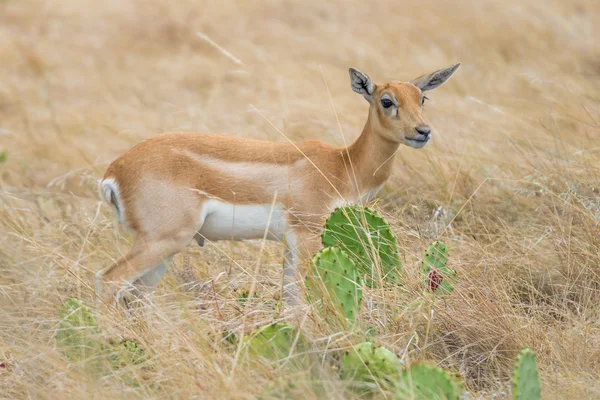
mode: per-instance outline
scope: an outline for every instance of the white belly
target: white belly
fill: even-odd
[[[207,239],[212,241],[221,240],[242,240],[263,238],[266,230],[268,232],[267,238],[273,240],[277,239],[282,240],[286,231],[287,226],[284,209],[278,205],[273,206],[270,204],[248,205],[237,205],[214,199],[208,199],[205,204],[202,212],[205,221],[199,231],[200,235]]]

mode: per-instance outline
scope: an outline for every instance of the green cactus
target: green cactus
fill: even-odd
[[[103,339],[94,317],[84,302],[78,299],[72,298],[63,303],[60,314],[61,321],[56,332],[57,345],[70,361],[77,363],[94,375],[103,376],[132,365],[140,364],[146,357],[144,349],[135,341],[131,340],[122,341],[116,344],[106,343]],[[130,371],[120,373],[121,378],[127,383],[134,386],[139,385],[134,373]]]
[[[428,247],[425,253],[421,268],[424,279],[424,283],[429,290],[437,294],[447,295],[453,291],[456,280],[456,272],[452,269],[446,266],[448,259],[448,251],[446,246],[443,242],[437,241]]]
[[[367,394],[378,388],[386,390],[393,387],[399,376],[402,365],[400,361],[396,355],[384,347],[375,347],[372,342],[365,342],[355,346],[346,352],[342,359],[342,376],[344,380],[349,381],[351,389],[361,394]]]
[[[132,367],[142,364],[147,358],[144,348],[135,340],[125,340],[107,349],[110,353],[108,355],[108,363],[112,371],[119,371],[118,376],[127,384],[134,387],[139,387],[140,383],[136,369]]]
[[[125,340],[112,348],[109,359],[111,367],[114,369],[119,369],[131,365],[139,364],[145,360],[146,356],[144,349],[136,340]]]
[[[330,248],[326,248],[314,256],[313,261],[314,265],[307,277],[307,287],[309,292],[309,296],[316,299],[320,299],[321,304],[325,307],[332,306],[336,313],[341,310],[346,319],[353,324],[359,311],[362,300],[362,282],[355,264],[344,251],[336,247]]]
[[[400,380],[395,388],[394,397],[399,400],[409,399],[416,400],[456,400],[461,396],[464,391],[462,381],[455,375],[436,367],[423,363],[415,363],[403,371]]]
[[[513,400],[539,400],[541,397],[541,389],[538,374],[535,353],[526,347],[517,357],[513,374],[513,383],[512,396]]]
[[[401,283],[401,264],[397,244],[389,225],[375,210],[358,205],[339,207],[327,218],[322,236],[323,246],[339,246],[342,250],[346,251],[356,264],[361,275],[366,277],[366,284],[372,287],[381,279],[397,284]],[[380,269],[381,277],[376,271],[377,265]]]
[[[275,323],[257,329],[248,336],[245,340],[247,346],[248,352],[251,356],[273,361],[281,360],[288,357],[298,334],[296,330],[291,325],[284,323]],[[304,344],[303,338],[299,335],[296,348],[301,349]]]
[[[68,359],[74,362],[84,362],[89,361],[95,364],[99,362],[98,356],[102,351],[103,346],[100,333],[95,319],[86,305],[79,299],[72,298],[64,302],[61,309],[60,314],[61,321],[56,332],[56,337],[57,345]]]

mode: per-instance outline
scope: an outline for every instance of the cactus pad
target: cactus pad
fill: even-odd
[[[384,347],[376,347],[370,342],[365,342],[355,346],[347,352],[342,359],[342,375],[343,379],[349,381],[352,389],[360,393],[365,394],[377,387],[388,389],[392,387],[399,376],[401,368],[401,363],[396,355]]]
[[[133,365],[141,363],[146,357],[143,347],[135,340],[126,340],[113,347],[109,358],[112,369],[117,369],[125,367],[128,365]]]
[[[541,391],[536,362],[535,353],[529,349],[524,349],[517,357],[513,374],[513,387],[512,394],[513,400],[539,400],[541,397]]]
[[[361,275],[366,277],[367,285],[372,286],[380,279],[394,283],[400,283],[401,277],[401,264],[397,244],[389,225],[375,210],[358,205],[339,207],[327,218],[322,236],[322,242],[324,246],[338,246],[347,253],[356,264]],[[375,269],[380,267],[381,276]]]
[[[353,323],[359,311],[362,300],[362,282],[355,264],[344,251],[336,247],[326,248],[314,256],[313,261],[314,265],[307,277],[307,286],[310,296],[321,300],[321,304],[325,307],[332,307],[337,314],[340,310],[347,320]]]
[[[288,357],[298,333],[291,325],[284,323],[275,323],[257,329],[246,338],[246,341],[249,354],[253,356],[273,361],[281,360]],[[303,343],[302,337],[298,338],[297,346],[301,347]]]
[[[424,276],[424,282],[428,290],[437,294],[449,294],[453,291],[456,280],[456,272],[452,269],[446,266],[448,259],[448,251],[446,245],[442,242],[436,241],[428,247],[425,253],[423,261],[421,265],[421,269]]]
[[[57,344],[62,350],[66,357],[72,361],[76,362],[83,361],[90,359],[97,355],[102,349],[101,335],[94,317],[87,306],[81,300],[73,298],[68,300],[63,303],[60,313],[60,323],[56,332],[56,338]]]
[[[462,383],[456,376],[439,368],[428,365],[424,363],[416,363],[403,371],[401,379],[396,388],[396,399],[403,399],[408,398],[416,400],[457,400],[464,390]]]

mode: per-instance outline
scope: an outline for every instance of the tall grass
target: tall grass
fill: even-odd
[[[433,142],[421,151],[403,148],[377,205],[391,222],[399,242],[407,275],[405,287],[394,291],[372,290],[365,294],[362,322],[373,327],[378,340],[407,361],[426,359],[462,373],[472,394],[507,391],[512,360],[525,345],[537,352],[545,399],[600,398],[600,43],[600,3],[591,0],[530,2],[512,0],[395,2],[237,1],[39,1],[3,0],[0,5],[0,149],[7,157],[0,165],[0,396],[10,398],[106,398],[163,397],[253,398],[282,389],[299,398],[344,398],[344,385],[331,362],[354,340],[346,333],[332,331],[318,313],[278,313],[282,247],[269,242],[258,260],[261,243],[208,243],[203,249],[193,246],[177,257],[142,315],[126,316],[115,310],[92,306],[106,337],[136,339],[148,350],[149,358],[132,369],[141,385],[127,385],[117,373],[97,379],[84,373],[59,353],[54,342],[61,301],[75,295],[94,305],[93,274],[129,249],[128,237],[115,231],[111,211],[100,205],[95,183],[111,160],[137,142],[159,132],[177,130],[211,132],[281,141],[285,140],[269,121],[293,140],[317,139],[334,144],[353,141],[366,121],[367,103],[350,90],[346,68],[354,65],[377,81],[406,80],[461,60],[463,66],[447,85],[429,94],[425,114],[435,128]],[[243,361],[223,336],[223,331],[243,332],[274,319],[290,320],[308,335],[322,358],[317,375]],[[447,242],[460,284],[451,297],[435,304],[422,297],[417,270],[425,245],[438,238]],[[260,297],[241,303],[236,298],[252,284]]]

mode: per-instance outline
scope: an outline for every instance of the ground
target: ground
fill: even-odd
[[[350,66],[368,73],[375,82],[410,79],[460,61],[462,65],[450,82],[428,95],[424,114],[434,128],[432,142],[421,151],[402,147],[391,177],[374,205],[391,224],[401,249],[406,285],[391,291],[367,290],[360,323],[372,327],[377,341],[401,356],[403,362],[425,360],[462,374],[469,392],[484,398],[509,390],[511,365],[520,348],[529,347],[537,353],[544,399],[600,399],[600,43],[600,3],[592,0],[530,2],[516,1],[274,1],[77,1],[1,0],[0,9],[0,398],[39,398],[256,398],[292,379],[296,385],[285,395],[299,398],[346,397],[335,359],[357,339],[348,333],[332,331],[314,309],[307,315],[289,315],[278,301],[283,250],[279,244],[259,242],[194,245],[175,258],[143,316],[130,316],[96,304],[93,275],[127,250],[131,238],[116,229],[111,210],[100,203],[96,184],[110,161],[141,140],[166,130],[211,132],[277,141],[315,139],[341,146],[357,137],[367,117],[367,102],[351,90],[347,71]],[[97,378],[83,371],[62,355],[54,340],[62,301],[77,296],[89,304],[107,338],[136,339],[151,357],[132,368],[139,382],[131,386],[116,373]],[[292,323],[308,335],[323,360],[317,376],[244,361],[236,347],[222,337],[227,330],[240,336],[277,318]],[[427,245],[437,239],[445,241],[460,284],[453,294],[434,302],[421,289],[417,267]],[[235,299],[253,285],[259,297],[244,305]]]

